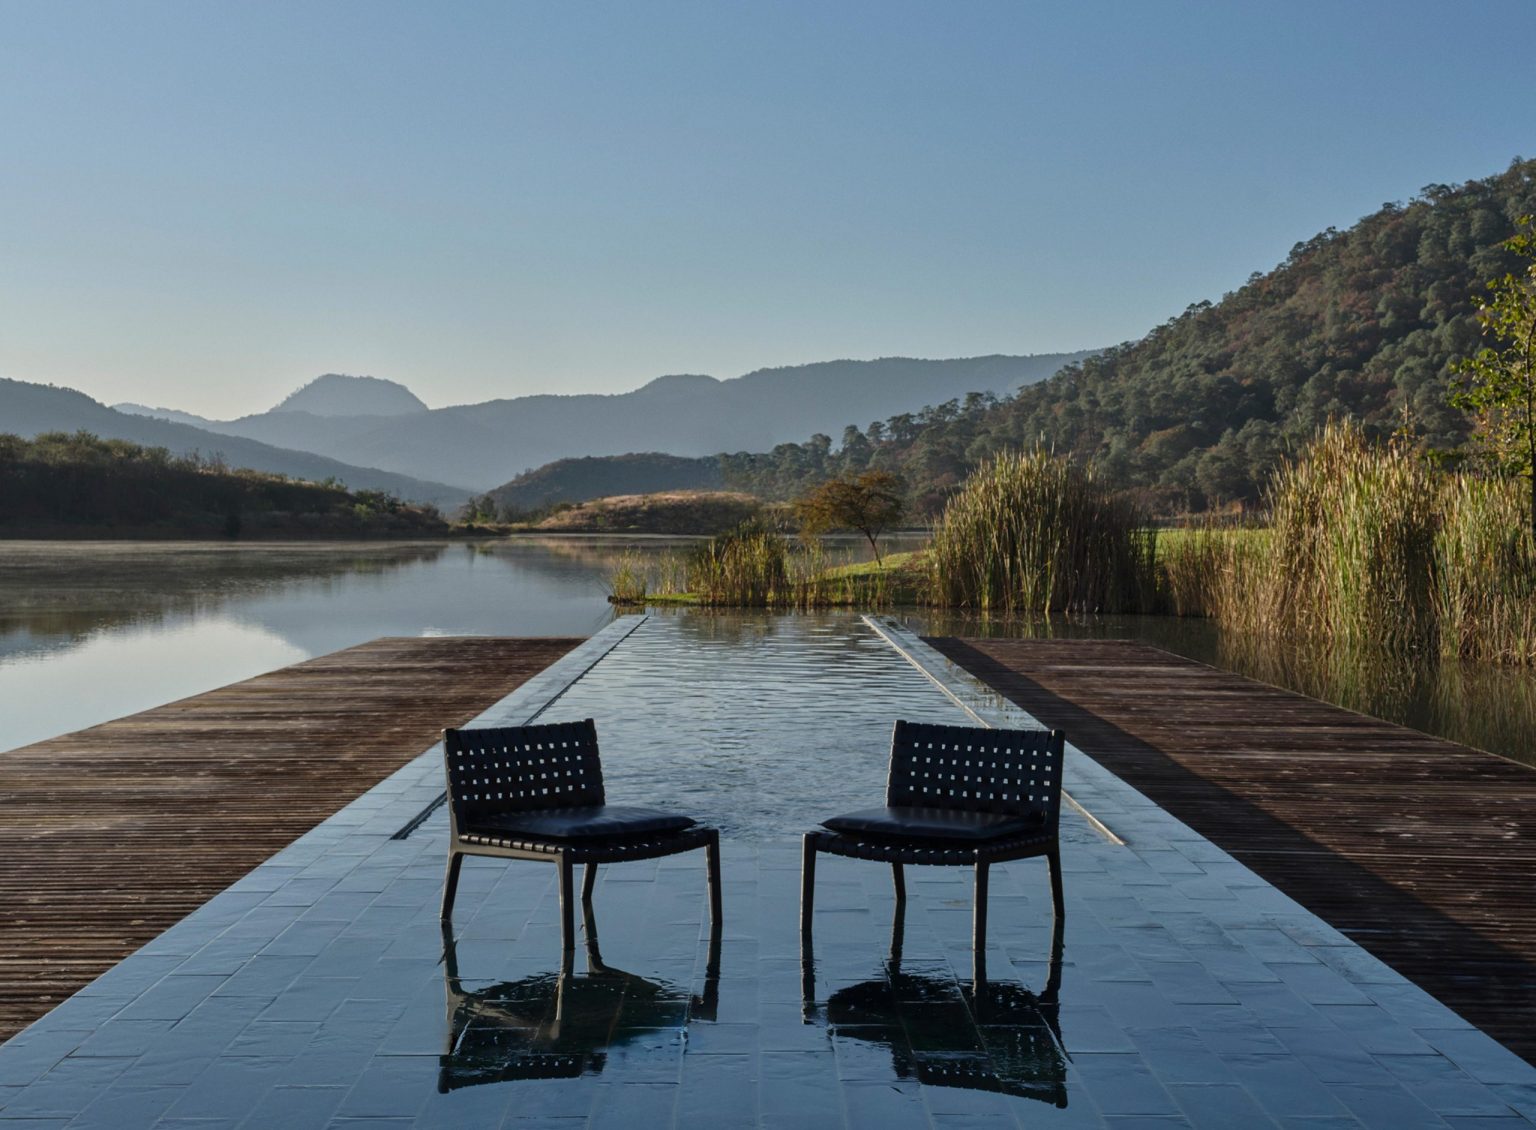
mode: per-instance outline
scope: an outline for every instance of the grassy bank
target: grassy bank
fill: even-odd
[[[718,534],[729,530],[758,515],[764,504],[754,496],[735,492],[676,491],[670,492],[606,497],[558,509],[532,526],[537,532],[558,533],[640,533],[674,535]]]
[[[610,573],[610,602],[621,605],[665,604],[716,607],[794,608],[877,607],[920,603],[925,599],[927,574],[919,553],[887,554],[882,564],[851,561],[850,555],[830,551],[819,541],[793,541],[755,521],[751,521],[692,547],[657,556],[634,553],[619,556]]]

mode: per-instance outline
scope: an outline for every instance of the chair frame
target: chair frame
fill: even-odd
[[[1065,920],[1058,835],[1065,736],[1061,730],[1015,730],[924,724],[898,720],[894,726],[885,805],[1043,817],[1040,827],[1026,835],[971,844],[950,840],[885,838],[817,829],[803,835],[801,932],[808,939],[812,926],[817,852],[891,864],[898,915],[904,911],[906,899],[905,865],[974,866],[973,947],[977,956],[985,952],[990,864],[1043,856],[1048,862],[1054,919],[1059,927]]]
[[[461,868],[465,855],[554,863],[558,870],[563,954],[575,950],[574,868],[585,865],[581,894],[582,907],[590,907],[599,864],[654,858],[705,848],[711,924],[718,929],[722,918],[719,834],[716,829],[697,825],[680,831],[566,840],[520,836],[473,830],[474,816],[526,812],[606,803],[594,721],[473,729],[448,728],[443,731],[449,815],[449,849],[440,919],[449,925]]]

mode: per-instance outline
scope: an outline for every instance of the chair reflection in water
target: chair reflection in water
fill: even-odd
[[[981,969],[973,982],[903,971],[904,908],[898,907],[893,923],[890,954],[880,977],[835,990],[820,1007],[815,1000],[815,962],[810,935],[802,938],[802,980],[805,1021],[825,1024],[834,1040],[855,1040],[887,1046],[897,1079],[914,1079],[924,1085],[995,1092],[1067,1107],[1066,1056],[1061,1038],[1059,994],[1062,974],[1063,932],[1059,921],[1053,929],[1047,985],[1037,995],[1016,982],[988,980]]]
[[[521,1080],[571,1078],[603,1071],[609,1048],[654,1040],[659,1032],[682,1030],[690,1020],[713,1021],[718,1014],[721,940],[718,928],[711,931],[703,992],[698,996],[679,986],[651,980],[609,966],[602,961],[591,904],[583,906],[587,971],[577,974],[568,954],[558,973],[547,972],[467,990],[461,973],[451,926],[443,924],[447,1024],[446,1049],[441,1057],[438,1088],[441,1093],[475,1085]]]

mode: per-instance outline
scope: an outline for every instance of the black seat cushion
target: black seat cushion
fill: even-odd
[[[691,818],[648,808],[597,805],[557,808],[479,816],[463,832],[545,839],[574,840],[673,833],[695,826],[696,821]]]
[[[1044,821],[1040,814],[1015,815],[925,807],[880,807],[844,814],[824,821],[822,826],[836,833],[896,840],[931,840],[969,842],[980,842],[1019,836],[1042,828]]]

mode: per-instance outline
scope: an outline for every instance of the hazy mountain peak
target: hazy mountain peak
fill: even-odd
[[[153,418],[200,427],[206,426],[210,421],[203,417],[169,408],[148,406],[131,402],[121,402],[111,405],[112,409],[126,414]]]
[[[318,416],[401,416],[428,411],[427,406],[401,383],[375,377],[328,373],[314,379],[290,395],[275,408],[273,412],[305,412]]]
[[[671,374],[657,377],[646,384],[636,391],[654,393],[677,393],[688,394],[710,390],[723,382],[712,376],[700,374]]]

